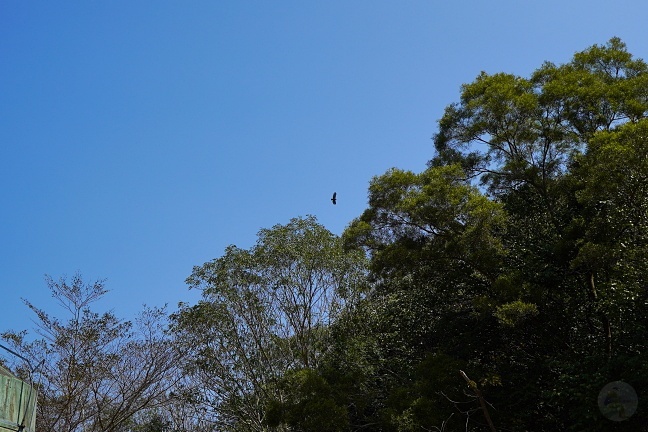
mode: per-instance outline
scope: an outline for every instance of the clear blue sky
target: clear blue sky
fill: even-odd
[[[368,181],[393,166],[420,172],[434,153],[431,138],[446,105],[458,99],[460,84],[472,81],[481,70],[528,75],[544,61],[567,62],[574,52],[619,35],[634,55],[648,60],[647,3],[641,1],[553,0],[438,1],[434,0],[210,1],[43,1],[4,0],[0,1],[0,290],[2,301],[0,330],[33,328],[32,317],[20,298],[25,298],[55,315],[62,313],[51,300],[43,276],[71,276],[78,271],[88,280],[105,279],[110,292],[98,306],[130,320],[145,305],[176,307],[179,301],[194,302],[198,295],[183,284],[193,267],[220,256],[228,244],[251,247],[259,230],[310,213],[337,235],[365,209]],[[333,190],[338,192],[338,206],[329,202]]]

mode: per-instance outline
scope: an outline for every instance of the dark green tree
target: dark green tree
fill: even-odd
[[[641,300],[644,266],[641,259],[645,237],[645,204],[641,194],[646,169],[641,148],[645,145],[643,120],[648,112],[648,68],[642,60],[634,59],[620,39],[614,37],[604,46],[595,45],[577,54],[565,66],[546,63],[527,79],[507,74],[481,75],[473,82],[462,87],[461,102],[447,107],[434,142],[438,154],[429,164],[436,166],[459,162],[466,170],[469,178],[479,179],[492,198],[502,204],[507,215],[507,228],[501,237],[507,254],[501,275],[493,286],[499,300],[490,305],[505,331],[508,353],[499,369],[511,378],[522,373],[539,383],[526,390],[540,395],[536,402],[525,402],[528,420],[562,430],[598,430],[604,427],[596,406],[587,402],[607,380],[626,375],[639,384],[637,365],[646,354],[644,348],[627,351],[645,328],[638,317],[646,314]],[[515,322],[518,316],[531,318],[534,323],[523,330]],[[503,384],[521,388],[520,378]],[[624,284],[632,274],[634,283]]]
[[[427,429],[464,430],[467,421],[476,430],[490,430],[476,397],[469,398],[458,369],[464,370],[493,408],[492,419],[497,427],[510,430],[615,430],[615,425],[602,417],[595,402],[599,391],[609,380],[626,379],[641,393],[646,387],[646,228],[646,114],[648,110],[648,68],[642,60],[634,59],[620,39],[614,37],[604,46],[595,45],[577,54],[565,65],[544,64],[528,78],[505,74],[482,74],[461,89],[460,102],[447,107],[434,140],[437,153],[424,173],[416,174],[395,169],[371,181],[368,209],[348,227],[344,237],[350,247],[359,247],[369,255],[372,290],[357,310],[363,324],[358,331],[341,331],[332,365],[348,364],[352,357],[362,365],[355,382],[369,390],[371,400],[354,399],[352,387],[339,395],[351,403],[360,402],[365,409],[351,423],[351,428],[369,430],[414,430]],[[321,371],[331,388],[343,388],[348,376]],[[642,408],[625,424],[638,430],[647,420]]]
[[[289,426],[290,430],[301,432],[341,432],[349,429],[349,416],[346,406],[338,404],[331,387],[324,378],[313,369],[301,369],[287,372],[283,377],[279,386],[283,392],[284,396],[281,400],[273,399],[266,405],[266,424],[277,427],[283,425]]]
[[[447,381],[448,375],[459,379],[458,370],[450,370],[440,365],[473,363],[483,379],[496,382],[495,371],[491,366],[489,342],[496,338],[496,321],[491,314],[480,322],[476,304],[484,298],[492,298],[492,288],[501,270],[504,254],[499,235],[505,227],[505,215],[500,204],[489,199],[467,181],[465,171],[458,165],[431,166],[420,175],[395,169],[372,180],[369,190],[369,208],[344,232],[348,247],[360,247],[371,256],[372,291],[363,303],[365,332],[348,340],[346,350],[353,352],[355,344],[365,347],[366,362],[373,366],[372,375],[365,376],[365,383],[379,399],[367,405],[372,413],[364,412],[368,424],[376,423],[376,430],[415,430],[421,427],[439,427],[453,411],[455,396],[462,396],[460,380]],[[436,377],[436,390],[427,392],[425,398],[420,393],[432,383],[431,375]],[[433,358],[439,361],[437,366],[424,368]],[[465,419],[457,417],[458,424],[465,424]],[[351,362],[342,355],[338,361]]]

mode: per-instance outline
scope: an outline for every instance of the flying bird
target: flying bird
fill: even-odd
[[[331,200],[334,206],[335,204],[336,206],[336,192],[334,192],[332,197]]]

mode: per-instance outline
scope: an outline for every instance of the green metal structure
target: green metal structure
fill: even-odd
[[[12,431],[25,432],[35,432],[36,416],[36,405],[37,393],[31,384],[17,378],[8,370],[0,365],[0,432]]]

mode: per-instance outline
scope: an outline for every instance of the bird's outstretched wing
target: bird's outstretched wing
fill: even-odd
[[[334,192],[332,197],[331,200],[334,205],[336,205],[336,192]]]

